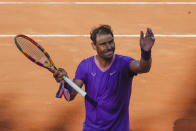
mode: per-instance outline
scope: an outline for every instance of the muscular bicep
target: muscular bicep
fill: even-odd
[[[136,60],[134,61],[129,64],[129,68],[132,72],[136,73],[140,73],[140,69],[141,71],[140,66],[140,61],[138,60]]]

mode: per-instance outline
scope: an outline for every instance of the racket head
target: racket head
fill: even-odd
[[[36,64],[49,70],[53,72],[55,71],[53,70],[57,70],[56,65],[55,67],[54,63],[49,55],[41,45],[40,45],[35,41],[29,37],[25,35],[21,34],[17,35],[16,34],[14,41],[15,39],[15,43],[18,49],[30,60]]]

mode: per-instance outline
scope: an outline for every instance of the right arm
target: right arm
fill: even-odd
[[[136,73],[146,73],[150,71],[152,61],[151,54],[151,50],[154,44],[155,40],[154,35],[151,29],[149,28],[148,28],[145,37],[143,31],[141,31],[140,35],[140,39],[141,55],[142,53],[140,61],[138,60],[131,63],[130,64],[130,70]]]
[[[76,79],[72,81],[79,87],[82,88],[83,85],[83,81],[78,79]],[[69,100],[73,100],[78,93],[77,91],[76,91],[72,88],[73,89],[71,93],[70,94],[71,99]]]
[[[67,78],[67,73],[63,68],[59,68],[56,72],[53,73],[53,76],[58,83],[62,80],[63,80],[63,76],[66,76]],[[65,82],[65,87],[69,87],[68,86],[73,89],[72,90],[70,93],[70,98],[71,96],[70,100],[73,100],[77,94],[77,92]],[[82,87],[84,83],[82,80],[76,79],[72,81],[79,87],[82,88]]]

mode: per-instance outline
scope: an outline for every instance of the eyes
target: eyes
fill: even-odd
[[[107,42],[100,43],[101,46],[105,46],[107,43],[111,45],[112,44],[114,43],[114,39],[111,40]]]

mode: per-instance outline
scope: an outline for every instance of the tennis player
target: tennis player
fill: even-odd
[[[133,78],[136,74],[145,73],[149,72],[151,67],[152,60],[151,55],[151,50],[154,44],[155,40],[152,30],[149,27],[144,37],[144,33],[141,30],[140,36],[141,58],[140,60],[136,60],[130,57],[114,54],[115,50],[115,43],[113,33],[109,25],[101,25],[91,31],[90,36],[92,43],[92,49],[96,50],[97,54],[81,61],[76,71],[74,81],[81,89],[84,84],[85,86],[85,90],[89,96],[99,103],[96,107],[92,105],[89,101],[85,100],[86,117],[83,126],[83,131],[129,131],[129,106],[132,86],[132,82]],[[57,82],[62,81],[62,75],[67,75],[66,71],[62,67],[57,71],[53,75]],[[77,93],[77,92],[73,90],[65,83],[66,88],[69,92],[70,96],[67,100],[73,100]]]

